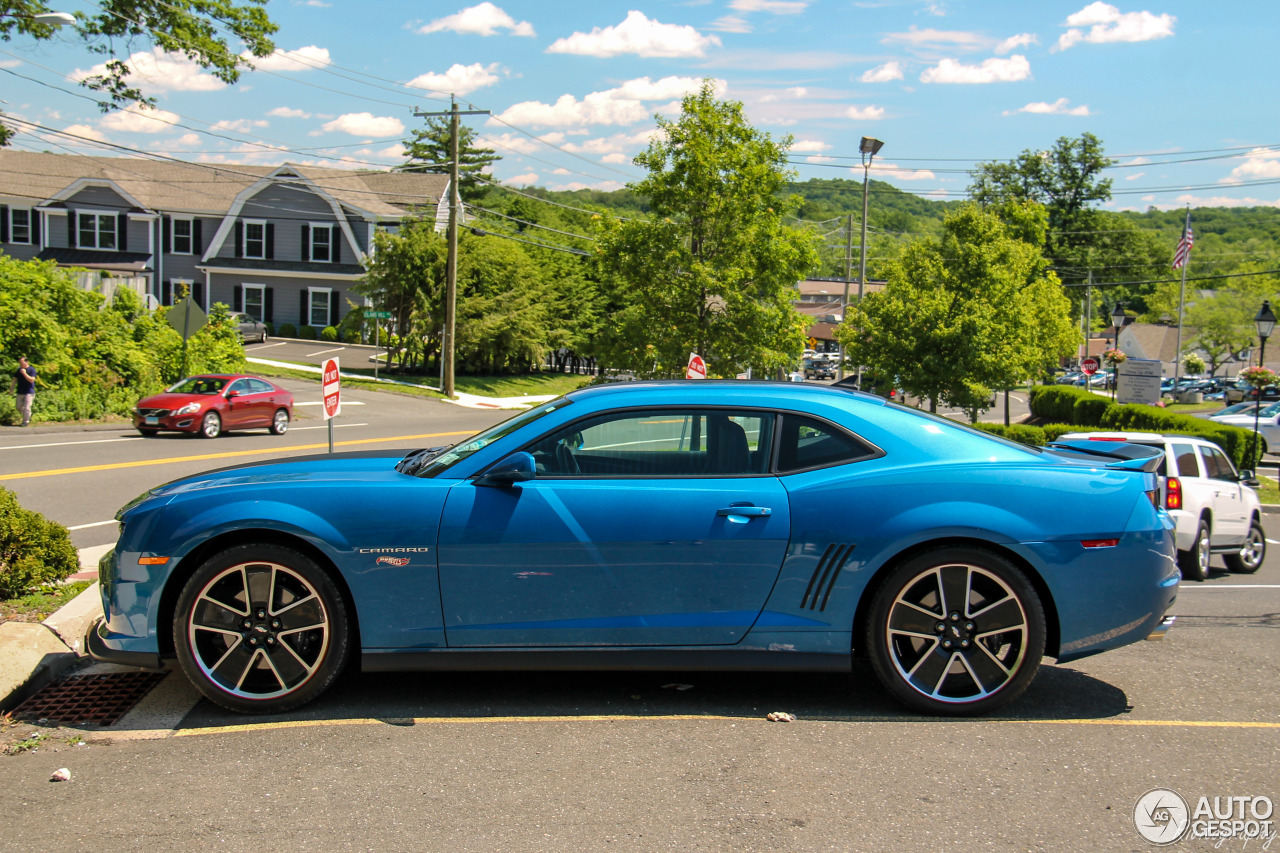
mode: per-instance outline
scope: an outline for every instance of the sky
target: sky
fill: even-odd
[[[465,120],[502,158],[493,175],[507,186],[615,189],[644,175],[631,161],[657,130],[654,114],[677,118],[681,97],[710,79],[720,97],[742,102],[749,122],[778,139],[792,137],[789,159],[799,178],[863,178],[859,138],[883,139],[870,176],[927,198],[964,199],[974,165],[1050,148],[1058,138],[1094,133],[1114,160],[1111,210],[1280,204],[1279,1],[1119,0],[1119,4],[1070,0],[502,0],[475,3],[433,0],[270,0],[278,50],[229,87],[181,56],[117,43],[137,73],[131,81],[156,100],[157,109],[101,113],[78,83],[102,60],[66,33],[49,42],[0,41],[0,110],[42,128],[19,134],[14,149],[102,154],[139,152],[209,163],[305,163],[346,168],[383,168],[404,162],[400,142],[424,121],[413,113],[448,110],[451,92],[464,110],[490,110]],[[91,0],[49,0],[50,8],[75,13],[98,8]]]

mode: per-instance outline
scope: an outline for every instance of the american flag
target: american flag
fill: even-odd
[[[1176,270],[1185,266],[1188,260],[1190,251],[1194,242],[1192,230],[1190,223],[1190,216],[1188,211],[1184,233],[1176,249],[1173,261],[1172,268]]]

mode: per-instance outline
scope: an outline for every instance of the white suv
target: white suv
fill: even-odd
[[[1211,554],[1222,554],[1229,572],[1255,573],[1265,557],[1266,541],[1262,526],[1260,502],[1253,488],[1258,482],[1251,471],[1237,472],[1230,460],[1216,444],[1203,439],[1185,436],[1132,432],[1078,432],[1062,435],[1058,441],[1119,441],[1162,448],[1165,456],[1160,469],[1162,504],[1176,523],[1176,542],[1179,566],[1184,578],[1200,581],[1207,579]]]

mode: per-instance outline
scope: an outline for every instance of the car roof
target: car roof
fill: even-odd
[[[803,402],[837,404],[852,399],[875,405],[887,405],[885,398],[844,386],[816,383],[763,380],[709,379],[705,380],[645,380],[592,385],[567,393],[566,397],[572,400],[594,400],[612,396],[635,396],[638,406],[658,400],[669,401],[675,398],[682,402],[713,404],[718,401],[735,405],[785,405]]]

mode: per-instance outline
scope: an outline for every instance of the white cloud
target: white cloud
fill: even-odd
[[[885,82],[903,79],[903,75],[900,63],[895,60],[873,68],[864,73],[859,79],[863,82]]]
[[[580,101],[571,94],[562,95],[554,104],[532,101],[514,104],[497,117],[503,121],[518,125],[542,127],[581,127],[591,125],[628,125],[649,119],[654,111],[643,102],[682,97],[699,89],[702,83],[699,78],[673,76],[654,81],[647,77],[630,80],[613,89],[589,93]],[[727,88],[724,81],[716,80],[715,85],[718,97]]]
[[[663,57],[703,57],[707,47],[722,45],[718,36],[704,36],[691,26],[664,24],[648,18],[640,11],[629,11],[625,20],[616,26],[592,29],[591,33],[576,32],[553,43],[545,52],[608,57],[631,53],[646,58]]]
[[[214,91],[224,88],[226,84],[206,72],[196,63],[177,53],[170,53],[156,49],[135,53],[124,60],[132,72],[124,78],[130,84],[146,90],[165,91]],[[87,70],[75,69],[70,76],[79,83],[89,77],[104,76],[107,72],[106,64],[98,64]]]
[[[295,5],[299,5],[317,8],[329,8],[333,5],[331,3],[323,2],[323,0],[302,0],[299,2],[295,0]]]
[[[315,70],[332,64],[328,49],[312,45],[290,51],[278,49],[266,57],[256,58],[246,52],[240,55],[249,60],[257,69],[269,71],[298,71]]]
[[[1138,172],[1126,176],[1124,180],[1135,180],[1143,177],[1147,174],[1144,172]]]
[[[882,163],[877,163],[873,161],[872,168],[880,178],[893,178],[904,181],[923,180],[936,180],[935,173],[927,169],[907,169],[901,168],[894,164],[886,162]],[[849,170],[858,175],[862,174],[861,167],[854,167]]]
[[[236,120],[222,120],[217,122],[212,126],[214,130],[229,130],[242,133],[249,133],[255,128],[267,127],[270,123],[265,120],[238,119]]]
[[[1155,196],[1147,196],[1142,198],[1154,207],[1164,210],[1180,210],[1189,205],[1196,207],[1250,207],[1259,206],[1280,207],[1280,198],[1271,200],[1261,199],[1250,197],[1238,198],[1223,196],[1215,196],[1203,197],[1190,194],[1184,194],[1170,201],[1158,201]]]
[[[1014,55],[1006,59],[989,58],[978,65],[965,64],[953,59],[943,59],[936,66],[927,69],[919,76],[922,83],[960,84],[978,84],[1021,81],[1031,77],[1030,64],[1023,55]]]
[[[534,139],[521,135],[507,132],[499,135],[491,134],[484,134],[477,139],[477,145],[484,147],[494,147],[521,154],[533,154],[540,150],[546,151],[546,146]],[[553,145],[559,145],[564,142],[565,137],[564,133],[554,132],[543,135],[537,138]]]
[[[798,14],[804,12],[810,0],[733,0],[729,4],[729,8],[741,12],[764,12],[781,15]]]
[[[1039,43],[1038,37],[1034,34],[1030,33],[1023,33],[1018,35],[1007,38],[1002,41],[994,48],[994,52],[999,55],[1004,55],[1015,49],[1028,46]]]
[[[82,124],[74,124],[64,128],[62,132],[72,135],[102,142],[107,141],[105,136],[98,130],[90,126]]]
[[[741,16],[727,15],[718,19],[708,26],[708,29],[723,32],[738,34],[745,34],[753,32],[753,28],[749,22]]]
[[[15,68],[21,65],[21,61],[16,59],[4,59],[0,61],[0,68]]]
[[[1156,15],[1147,11],[1123,13],[1116,7],[1099,0],[1066,18],[1065,26],[1073,28],[1061,35],[1053,50],[1065,50],[1081,42],[1096,44],[1119,42],[1142,42],[1173,36],[1177,17],[1167,14]]]
[[[1004,111],[1003,115],[1013,115],[1017,113],[1046,114],[1080,116],[1087,116],[1091,114],[1086,104],[1075,107],[1068,107],[1069,100],[1064,97],[1052,103],[1042,102],[1031,102],[1016,110]]]
[[[601,137],[587,140],[581,143],[566,143],[563,147],[571,153],[584,154],[595,154],[607,156],[618,154],[624,155],[631,151],[635,151],[648,145],[650,139],[660,132],[657,128],[649,128],[634,134],[617,134],[607,137]]]
[[[596,190],[604,192],[610,192],[622,188],[622,184],[615,181],[604,181],[592,184],[578,181],[549,186],[548,189],[555,191],[572,191],[584,189]]]
[[[271,116],[285,118],[295,118],[310,119],[312,115],[302,110],[288,107],[277,107],[266,113]]]
[[[855,106],[851,106],[846,111],[845,115],[850,118],[857,120],[867,120],[871,121],[878,120],[884,117],[885,111],[883,108],[875,106],[867,106],[863,107]]]
[[[108,114],[101,119],[100,126],[108,130],[135,133],[159,133],[168,132],[179,120],[179,116],[171,112],[160,109],[153,109],[136,104],[132,104],[124,110]]]
[[[368,112],[343,114],[322,126],[322,130],[328,132],[339,132],[362,137],[389,137],[403,134],[405,127],[398,118],[375,116]]]
[[[804,152],[819,152],[828,150],[832,147],[830,144],[817,140],[803,140],[795,140],[789,149],[793,152],[803,153]]]
[[[792,101],[806,97],[809,90],[805,87],[790,87],[779,93],[769,93],[764,95],[759,98],[759,103],[770,103],[780,101]]]
[[[504,183],[509,184],[513,184],[521,186],[529,186],[535,184],[539,179],[539,174],[531,172],[504,179]]]
[[[807,156],[804,161],[811,164],[823,164],[835,162],[833,158],[827,156],[815,155],[813,156]]]
[[[990,48],[995,40],[975,32],[961,31],[948,31],[929,28],[923,29],[912,26],[906,32],[890,33],[881,40],[883,44],[903,44],[916,48],[933,48],[944,47],[971,50],[982,50]]]
[[[407,83],[407,86],[445,93],[465,95],[499,81],[500,63],[492,63],[486,67],[479,63],[466,66],[454,64],[444,73],[428,73],[420,75]]]
[[[499,30],[507,30],[512,36],[531,37],[536,35],[532,24],[526,21],[517,22],[503,10],[490,2],[483,2],[475,6],[464,9],[452,15],[437,19],[419,28],[417,33],[426,34],[447,30],[462,34],[470,34],[484,36],[497,35]]]
[[[1254,149],[1247,154],[1244,162],[1234,168],[1226,178],[1221,179],[1221,183],[1236,183],[1246,180],[1271,179],[1280,178],[1280,151],[1269,149]]]
[[[601,158],[601,162],[611,164],[624,164],[630,162],[630,159],[624,154],[616,152],[602,156]]]

